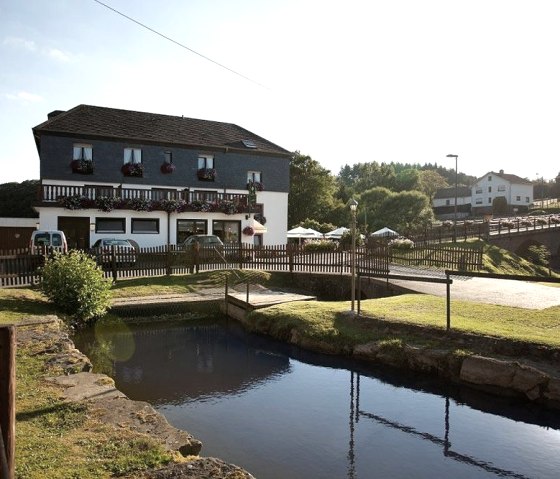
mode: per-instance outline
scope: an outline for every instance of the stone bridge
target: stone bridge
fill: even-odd
[[[521,255],[526,252],[528,247],[534,245],[543,245],[547,247],[553,257],[557,258],[560,257],[560,225],[552,225],[544,227],[510,229],[509,231],[503,229],[498,233],[490,232],[487,239],[489,243],[494,245]]]

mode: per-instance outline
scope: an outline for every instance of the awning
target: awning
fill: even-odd
[[[251,219],[250,224],[250,225],[253,229],[255,234],[262,234],[267,232],[267,228],[255,219]]]

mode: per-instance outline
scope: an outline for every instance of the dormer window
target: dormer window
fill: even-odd
[[[492,181],[492,177],[490,174],[487,179],[487,181]]]

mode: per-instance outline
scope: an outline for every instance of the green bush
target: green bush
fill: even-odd
[[[551,254],[547,247],[543,245],[532,245],[527,248],[525,258],[531,262],[536,265],[544,266],[548,266]]]
[[[47,259],[41,273],[41,288],[44,293],[56,306],[59,310],[74,317],[77,321],[82,323],[103,315],[109,306],[111,281],[104,278],[102,270],[97,266],[95,260],[82,251],[72,251],[67,254],[56,253],[51,257]]]
[[[333,251],[337,249],[337,245],[335,242],[328,240],[315,240],[313,241],[306,242],[304,246],[304,250],[308,252],[316,252]]]

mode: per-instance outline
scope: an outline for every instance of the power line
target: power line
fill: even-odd
[[[264,85],[222,64],[200,53],[177,41],[157,31],[135,19],[119,11],[104,3],[99,0],[92,0],[95,2],[118,14],[127,19],[165,39],[193,53],[214,64],[259,86],[266,88]]]

